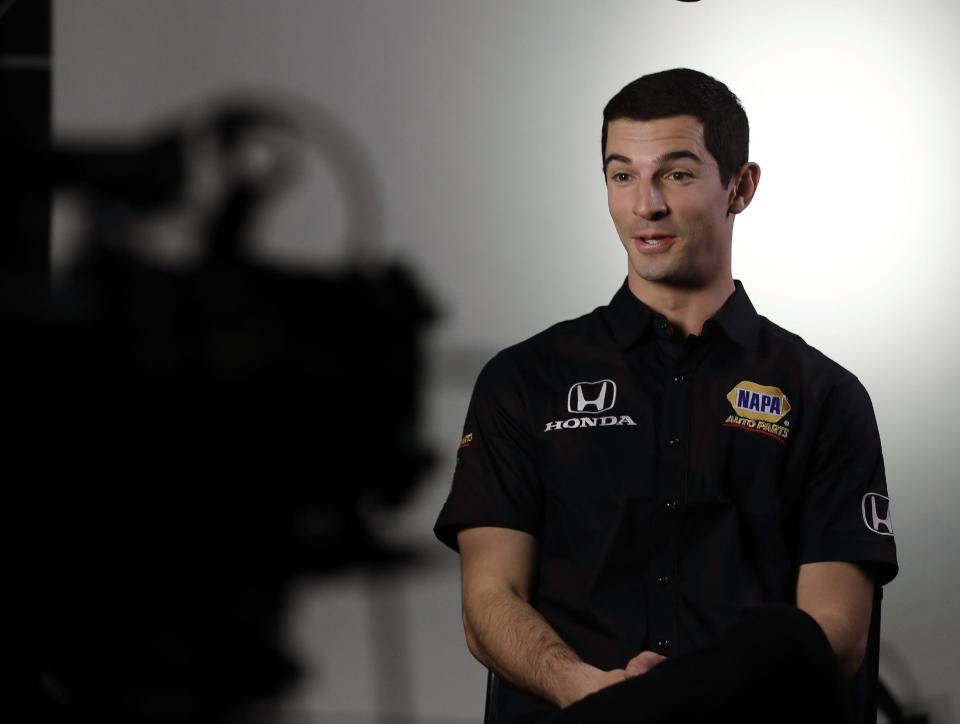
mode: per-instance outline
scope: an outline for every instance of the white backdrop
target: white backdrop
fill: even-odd
[[[608,301],[626,274],[623,250],[607,215],[598,148],[602,106],[623,84],[644,73],[679,66],[697,68],[722,80],[740,97],[752,124],[750,159],[763,169],[757,196],[735,224],[733,269],[761,313],[796,333],[857,374],[872,395],[883,441],[901,569],[884,598],[882,674],[903,701],[925,706],[938,722],[959,722],[960,641],[951,600],[958,594],[959,442],[952,414],[960,399],[952,371],[960,346],[954,315],[960,306],[956,191],[960,5],[950,0],[773,3],[769,0],[603,2],[426,0],[272,0],[59,0],[55,6],[55,133],[132,131],[229,88],[267,87],[303,94],[350,128],[369,155],[384,202],[384,241],[390,252],[410,261],[448,312],[431,336],[432,375],[427,393],[428,440],[444,459],[394,534],[430,547],[430,526],[445,496],[470,386],[486,354]],[[388,582],[352,576],[302,585],[293,597],[289,620],[291,644],[313,670],[292,699],[321,721],[359,722],[383,710],[418,721],[476,721],[482,704],[483,671],[466,653],[460,628],[456,557],[437,547],[431,567]],[[326,265],[340,252],[347,224],[336,180],[319,160],[306,181],[265,223],[263,254],[280,264]],[[408,658],[393,687],[383,684],[392,669],[373,660],[369,602],[390,602],[407,623]],[[65,258],[63,220],[57,222],[56,259]]]

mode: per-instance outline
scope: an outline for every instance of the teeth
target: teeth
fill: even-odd
[[[653,245],[657,244],[660,240],[661,239],[644,239],[644,242],[649,245]]]

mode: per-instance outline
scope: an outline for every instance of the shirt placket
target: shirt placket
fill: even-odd
[[[692,387],[694,371],[706,350],[701,344],[691,349],[686,349],[674,360],[667,359],[662,375],[663,383],[659,424],[660,438],[657,442],[661,449],[657,475],[656,500],[652,557],[648,585],[648,645],[657,652],[669,657],[676,649],[679,608],[678,582],[681,559],[680,539],[683,507],[685,503],[691,446],[689,435],[693,400]],[[665,319],[658,321],[655,333],[666,338],[672,334],[672,329]]]

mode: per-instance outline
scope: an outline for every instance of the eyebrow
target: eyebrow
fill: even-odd
[[[662,154],[653,161],[658,167],[667,161],[688,158],[702,165],[703,162],[701,158],[691,151],[687,150],[674,150]],[[608,164],[614,161],[617,161],[629,164],[633,163],[632,159],[620,154],[609,154],[604,161],[603,168],[605,173]]]

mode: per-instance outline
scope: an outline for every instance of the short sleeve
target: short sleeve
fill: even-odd
[[[855,562],[866,568],[879,586],[889,583],[898,572],[893,523],[878,429],[872,404],[866,390],[857,378],[851,375],[828,392],[819,419],[820,426],[810,462],[799,514],[799,562],[840,561]]]
[[[468,407],[457,454],[450,492],[434,526],[434,532],[438,539],[454,550],[458,550],[456,535],[462,527],[487,526],[512,528],[537,535],[540,527],[542,495],[533,446],[534,440],[525,410],[519,374],[514,364],[501,352],[486,364],[477,378]]]

